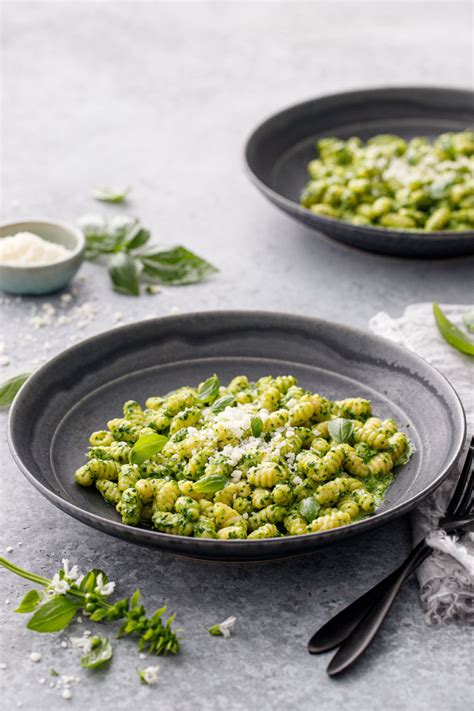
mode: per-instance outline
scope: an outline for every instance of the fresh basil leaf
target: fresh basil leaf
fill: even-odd
[[[318,517],[321,507],[319,503],[315,499],[312,495],[302,500],[299,505],[299,513],[310,523],[316,518]]]
[[[82,607],[82,603],[74,601],[63,595],[59,595],[54,597],[39,608],[30,619],[27,625],[28,629],[43,633],[57,632],[66,628],[73,619],[77,612]]]
[[[253,416],[251,419],[251,427],[252,435],[255,437],[259,437],[263,430],[263,423],[260,417],[258,416]]]
[[[99,569],[94,568],[86,574],[81,582],[80,587],[80,591],[87,593],[93,592],[96,586],[96,581],[99,574],[102,575],[103,584],[106,584],[108,582],[108,578],[107,574],[103,571]]]
[[[139,438],[135,443],[129,454],[129,462],[132,464],[141,464],[163,449],[168,440],[167,436],[156,434],[148,434]]]
[[[350,441],[353,434],[353,420],[342,418],[337,418],[330,421],[328,425],[328,430],[331,437],[335,443],[344,443]]]
[[[8,407],[13,401],[17,393],[21,387],[31,375],[31,373],[22,373],[4,381],[0,385],[0,408]]]
[[[97,608],[90,616],[91,621],[98,622],[99,622],[108,615],[108,610],[104,608]]]
[[[88,653],[81,657],[80,663],[83,668],[96,669],[102,668],[104,666],[110,661],[113,655],[113,649],[107,637],[92,636],[91,639],[91,648]]]
[[[216,414],[222,411],[227,407],[235,403],[235,398],[232,394],[227,396],[224,396],[215,401],[211,409],[212,413]]]
[[[466,328],[470,333],[474,333],[474,310],[473,310],[463,314],[463,322]]]
[[[416,450],[414,445],[409,441],[409,445],[405,451],[398,460],[394,463],[394,467],[403,466],[407,464],[410,460]]]
[[[53,668],[51,666],[48,670],[48,672],[51,676],[56,677],[60,676],[59,675],[59,672]]]
[[[444,314],[437,303],[433,303],[433,313],[439,331],[443,338],[455,349],[467,355],[474,356],[474,343],[471,342],[460,329],[455,326]]]
[[[193,490],[197,493],[211,494],[223,489],[229,480],[226,476],[218,474],[210,474],[202,477],[193,485]]]
[[[198,392],[197,396],[200,401],[204,403],[209,404],[213,403],[217,397],[219,393],[220,383],[218,376],[214,374],[199,386]]]
[[[110,259],[108,270],[115,290],[120,293],[137,296],[139,295],[139,281],[141,269],[138,261],[127,253],[119,252]]]
[[[142,227],[141,223],[137,219],[136,222],[130,226],[128,230],[125,232],[123,240],[123,248],[129,251],[137,249],[145,244],[150,238],[150,232]]]
[[[20,613],[26,613],[34,611],[40,603],[42,598],[37,590],[31,590],[25,595],[17,608],[16,608],[15,612]]]
[[[178,246],[168,249],[153,249],[138,255],[142,262],[144,270],[144,274],[149,280],[171,285],[183,285],[199,282],[218,270],[211,264],[191,251],[182,246]]]
[[[106,187],[101,188],[97,188],[93,190],[93,197],[97,200],[110,203],[118,203],[123,202],[132,189],[129,188],[121,189]]]

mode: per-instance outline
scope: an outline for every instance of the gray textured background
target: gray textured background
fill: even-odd
[[[88,196],[94,184],[130,184],[134,189],[128,208],[104,208],[109,214],[127,210],[140,216],[159,240],[184,243],[211,258],[222,270],[211,282],[134,299],[112,294],[101,267],[85,265],[69,307],[59,306],[59,298],[2,300],[2,331],[11,365],[2,369],[2,376],[35,365],[75,340],[110,327],[120,311],[124,321],[173,312],[227,307],[274,309],[324,317],[366,328],[369,317],[381,308],[396,316],[411,301],[461,302],[470,300],[473,259],[421,263],[359,253],[320,238],[276,211],[248,184],[242,169],[242,143],[254,124],[282,106],[322,93],[370,85],[431,84],[471,87],[471,19],[469,3],[340,2],[288,3],[18,3],[3,4],[2,220],[33,214],[70,219],[102,208]],[[182,655],[162,661],[159,687],[140,687],[134,669],[143,665],[131,640],[118,644],[110,673],[93,675],[81,670],[72,701],[63,701],[57,689],[50,689],[47,667],[77,674],[79,653],[51,637],[40,637],[23,629],[25,620],[11,613],[16,600],[29,586],[1,571],[0,622],[4,631],[0,656],[1,700],[5,709],[59,709],[67,706],[105,711],[143,704],[166,710],[298,708],[458,711],[473,701],[469,680],[472,646],[469,631],[455,626],[432,630],[424,623],[414,583],[408,584],[374,646],[350,675],[333,682],[325,676],[326,659],[308,656],[305,647],[310,632],[402,559],[411,545],[408,519],[304,558],[271,564],[243,566],[190,562],[131,547],[86,528],[53,508],[20,476],[8,453],[2,414],[1,547],[13,546],[12,559],[41,573],[53,573],[63,555],[85,567],[103,566],[126,595],[138,581],[150,608],[167,600],[185,629]],[[30,323],[33,308],[46,300],[66,314],[84,302],[94,302],[98,314],[84,330],[55,324],[35,332]],[[204,627],[232,614],[238,617],[235,638],[210,638]],[[42,651],[43,661],[34,666],[28,656],[33,649]]]

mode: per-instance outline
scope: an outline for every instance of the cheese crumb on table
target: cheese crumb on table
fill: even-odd
[[[32,652],[30,655],[30,660],[35,663],[37,663],[41,660],[42,656],[39,652]]]

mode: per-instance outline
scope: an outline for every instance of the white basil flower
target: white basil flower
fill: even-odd
[[[114,592],[115,588],[115,582],[104,583],[104,581],[102,573],[99,573],[97,577],[96,582],[95,592],[104,596],[109,596]]]
[[[231,616],[222,622],[222,623],[211,626],[208,630],[212,635],[217,636],[222,636],[225,638],[229,638],[231,635],[231,631],[235,624],[236,620],[236,616]]]
[[[49,586],[50,590],[57,594],[66,594],[70,588],[69,583],[65,579],[61,579],[58,572],[53,577]]]
[[[148,685],[156,685],[158,681],[158,677],[159,665],[151,666],[139,671],[138,672],[141,682]]]

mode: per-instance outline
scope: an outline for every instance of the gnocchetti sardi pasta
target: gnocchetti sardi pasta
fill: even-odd
[[[251,383],[245,375],[236,376],[224,387],[215,374],[197,387],[182,387],[164,396],[150,396],[143,409],[136,401],[125,402],[123,416],[109,421],[106,429],[91,433],[87,462],[75,472],[75,481],[82,486],[95,486],[106,501],[116,507],[124,523],[133,526],[144,524],[165,533],[203,538],[230,539],[257,539],[319,532],[348,524],[371,515],[383,500],[384,492],[393,480],[393,469],[408,460],[413,447],[393,419],[382,420],[373,415],[370,401],[356,396],[335,402],[301,387],[293,375],[265,376]]]

